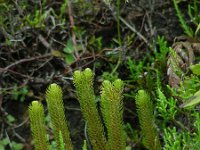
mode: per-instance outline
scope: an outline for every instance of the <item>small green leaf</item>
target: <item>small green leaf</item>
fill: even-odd
[[[4,138],[4,139],[0,141],[0,148],[1,150],[5,150],[3,149],[1,149],[1,146],[4,148],[4,146],[8,145],[10,142],[8,138]]]
[[[200,104],[200,90],[198,91],[186,102],[181,105],[180,104],[180,108],[186,108],[194,106],[198,104],[199,102]]]
[[[118,44],[120,44],[119,40],[115,38],[113,38],[113,41]]]
[[[22,150],[23,148],[23,144],[19,143],[16,143],[15,141],[11,141],[13,142],[11,143],[13,147],[13,150]]]
[[[16,119],[11,115],[7,115],[7,117],[6,117],[9,123],[10,122],[11,123],[15,121]]]
[[[67,54],[65,58],[65,62],[69,65],[71,65],[74,61],[75,60],[72,54]]]
[[[126,150],[131,150],[131,146],[126,146]]]
[[[5,150],[4,146],[3,145],[2,146],[0,142],[0,148],[1,150]]]
[[[73,53],[74,49],[73,51],[73,45],[71,40],[69,40],[67,41],[67,45],[63,50],[64,52],[69,53]]]
[[[196,29],[195,34],[196,35],[197,35],[200,29],[200,23],[199,23]]]
[[[190,66],[190,68],[193,73],[193,74],[200,75],[200,62],[199,64],[193,65]]]

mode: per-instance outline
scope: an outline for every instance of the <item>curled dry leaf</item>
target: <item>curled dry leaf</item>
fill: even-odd
[[[170,51],[167,63],[167,69],[168,81],[170,86],[176,88],[178,88],[181,80],[181,77],[189,71],[189,66],[192,64],[198,63],[195,60],[195,56],[196,56],[200,55],[200,41],[195,40],[187,37],[182,36],[177,38],[176,39],[173,45],[172,46],[172,50]]]

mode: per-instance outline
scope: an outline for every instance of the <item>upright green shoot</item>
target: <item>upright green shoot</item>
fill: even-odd
[[[57,144],[57,148],[58,150],[62,149],[62,144],[60,138],[60,134],[61,132],[62,136],[65,146],[68,150],[73,150],[73,148],[70,137],[70,133],[69,132],[67,123],[65,118],[63,101],[62,100],[62,91],[60,87],[56,84],[51,84],[48,88],[46,92],[46,99],[48,106],[49,113],[51,118],[51,121],[53,126],[53,130],[55,138]]]
[[[112,150],[124,150],[126,147],[125,136],[123,128],[123,103],[122,101],[123,83],[119,78],[112,83],[106,80],[103,83],[101,94],[101,108],[104,121],[107,129],[108,137],[109,149]]]
[[[138,109],[137,109],[140,125],[142,130],[143,140],[144,145],[147,149],[152,150],[161,150],[161,147],[158,135],[156,129],[154,121],[153,109],[152,104],[150,100],[150,96],[143,90],[139,90],[137,95],[136,98],[136,105]]]
[[[34,141],[35,149],[36,150],[49,150],[49,144],[47,139],[47,135],[45,127],[44,118],[44,109],[42,105],[42,104],[37,101],[33,101],[31,105],[29,107],[29,113],[31,129]]]
[[[106,139],[104,133],[104,129],[99,116],[98,111],[96,107],[96,103],[94,91],[93,86],[93,75],[92,71],[88,68],[83,71],[84,72],[79,71],[75,71],[73,76],[73,80],[77,93],[77,95],[84,118],[87,123],[88,129],[88,134],[92,145],[94,150],[107,150],[107,146]]]

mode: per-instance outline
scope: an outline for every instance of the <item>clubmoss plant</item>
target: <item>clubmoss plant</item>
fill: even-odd
[[[126,148],[125,134],[123,128],[123,104],[122,100],[123,96],[122,94],[123,90],[123,83],[120,79],[116,79],[113,83],[107,80],[103,81],[101,92],[101,100],[100,104],[102,113],[102,120],[100,117],[99,111],[97,107],[96,100],[93,87],[93,72],[88,68],[83,71],[75,71],[73,76],[75,88],[76,88],[78,100],[80,104],[81,109],[84,118],[87,125],[87,130],[89,137],[90,142],[93,150],[125,150]],[[50,115],[53,128],[53,131],[58,150],[63,150],[65,149],[70,150],[74,150],[71,142],[70,135],[65,117],[63,104],[62,99],[62,92],[60,87],[56,84],[51,84],[48,88],[46,92],[46,99],[48,107],[48,111]],[[31,125],[32,130],[35,143],[36,150],[44,150],[48,149],[48,144],[44,148],[40,146],[40,142],[47,143],[45,127],[44,122],[44,110],[42,106],[43,105],[36,101],[35,100],[29,110],[30,111]],[[37,126],[38,124],[38,118],[39,116],[39,123],[42,127]],[[86,144],[85,142],[83,149],[86,149]],[[40,107],[37,109],[33,106]],[[42,142],[41,136],[44,140]],[[40,112],[34,112],[38,110]]]
[[[48,105],[48,109],[51,119],[52,124],[53,126],[53,130],[58,149],[61,149],[62,145],[62,144],[60,141],[60,132],[61,132],[63,140],[65,144],[65,146],[68,150],[72,150],[73,148],[70,137],[70,132],[69,134],[68,126],[66,122],[64,111],[64,107],[62,97],[62,91],[60,87],[56,84],[51,84],[48,88],[46,92],[46,100]]]
[[[104,150],[108,149],[108,148],[104,132],[104,129],[99,116],[96,104],[94,91],[93,86],[93,75],[92,71],[88,68],[83,71],[84,72],[79,71],[75,71],[73,77],[74,84],[76,88],[78,100],[80,104],[81,110],[83,114],[84,118],[87,123],[88,129],[88,134],[92,145],[94,150]]]
[[[34,140],[35,150],[49,150],[49,144],[47,140],[47,135],[45,127],[44,118],[44,109],[41,103],[37,101],[33,101],[31,105],[29,107],[29,113],[31,129]]]
[[[136,105],[138,109],[137,109],[140,125],[142,130],[143,140],[144,145],[147,149],[152,150],[161,150],[161,147],[159,139],[155,126],[154,122],[154,118],[152,104],[150,100],[150,96],[143,90],[139,90],[137,95],[136,98]]]
[[[119,78],[112,83],[106,80],[103,83],[101,94],[101,108],[103,116],[104,121],[107,128],[108,137],[108,141],[109,149],[112,150],[122,150],[126,149],[125,136],[123,129],[123,103],[122,101],[123,83]]]

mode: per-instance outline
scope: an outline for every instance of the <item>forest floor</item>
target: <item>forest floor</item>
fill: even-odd
[[[192,38],[185,34],[183,29],[180,23],[172,0],[130,0],[126,2],[121,0],[120,6],[115,2],[107,3],[97,0],[92,1],[88,0],[75,0],[70,2],[60,1],[17,1],[13,0],[0,2],[0,140],[5,149],[22,149],[26,150],[33,149],[33,140],[31,135],[30,124],[28,114],[28,107],[33,100],[39,100],[44,104],[46,116],[47,113],[45,98],[45,92],[48,86],[52,83],[56,83],[62,87],[64,97],[63,98],[66,110],[66,117],[69,123],[72,141],[75,146],[75,150],[81,150],[85,138],[84,131],[85,124],[82,116],[72,80],[72,75],[75,70],[82,70],[85,68],[91,68],[95,73],[95,77],[94,82],[96,95],[99,95],[100,87],[103,80],[108,80],[113,81],[118,78],[122,79],[125,83],[124,96],[124,124],[126,125],[127,139],[127,146],[132,149],[145,149],[141,141],[139,121],[138,121],[134,99],[137,91],[141,89],[145,89],[155,97],[155,88],[157,79],[156,68],[160,71],[161,77],[161,84],[176,87],[178,83],[169,81],[167,61],[169,52],[166,52],[164,61],[158,60],[162,54],[159,48],[158,37],[162,38],[167,42],[167,46],[171,47],[177,40],[188,41],[191,43],[197,39]],[[185,17],[186,22],[194,29],[194,25],[190,22],[187,9],[189,4],[193,5],[193,1],[180,1],[178,4],[181,11]],[[52,130],[47,126],[50,140],[53,140]],[[49,126],[49,116],[47,116],[45,121]],[[162,135],[160,135],[161,141],[163,142]],[[163,121],[158,116],[157,119]]]

